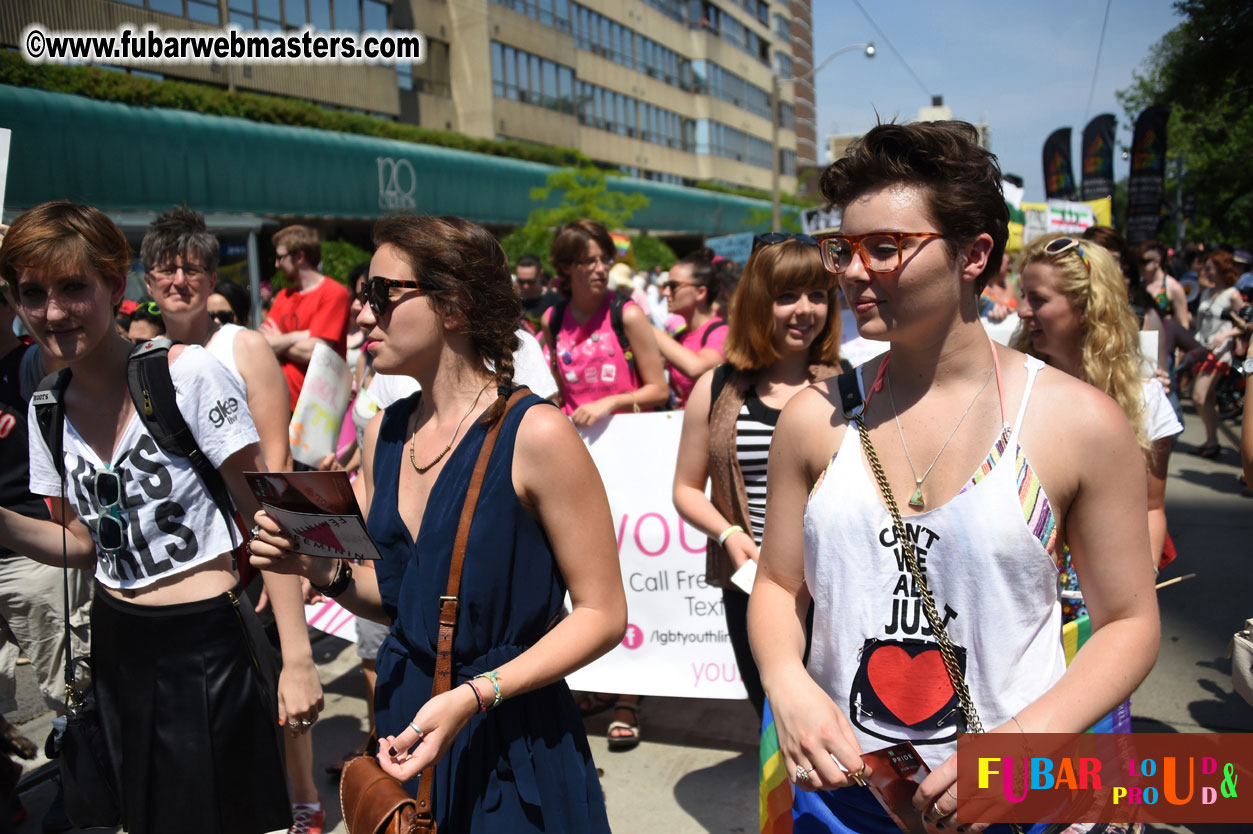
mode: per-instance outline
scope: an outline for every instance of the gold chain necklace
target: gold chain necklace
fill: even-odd
[[[482,394],[491,383],[489,382],[483,386],[469,406],[455,429],[453,434],[448,443],[436,457],[424,466],[417,464],[414,449],[416,442],[416,427],[410,443],[410,460],[413,467],[419,474],[423,474],[439,463],[450,450],[463,424],[473,410]]]
[[[925,500],[922,487],[925,480],[936,464],[949,443],[953,438],[978,399],[989,383],[993,375],[993,371],[989,371],[987,378],[977,392],[965,411],[925,472],[919,477],[909,452],[903,433],[894,399],[890,376],[885,376],[887,387],[896,425],[905,454],[916,484],[916,488],[908,502],[909,506],[919,510],[925,508]]]

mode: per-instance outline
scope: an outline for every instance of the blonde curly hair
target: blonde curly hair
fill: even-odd
[[[1123,410],[1135,431],[1140,446],[1147,453],[1150,447],[1145,422],[1143,382],[1143,359],[1140,350],[1138,321],[1130,306],[1122,273],[1112,256],[1103,247],[1077,238],[1079,245],[1055,255],[1044,250],[1048,243],[1065,235],[1048,235],[1034,240],[1024,248],[1018,259],[1017,270],[1020,274],[1029,265],[1039,263],[1054,266],[1058,276],[1058,288],[1083,323],[1081,351],[1082,379],[1112,397]],[[1042,359],[1047,359],[1035,349],[1025,328],[1019,327],[1012,340],[1012,348]]]

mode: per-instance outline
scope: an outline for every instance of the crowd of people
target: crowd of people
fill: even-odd
[[[1175,266],[1159,242],[1128,246],[1113,228],[1039,238],[1011,256],[999,167],[968,124],[879,125],[823,174],[822,194],[844,212],[838,233],[758,235],[742,266],[702,249],[636,276],[603,225],[582,219],[556,229],[549,251],[509,260],[490,232],[459,217],[385,216],[373,226],[373,255],[341,282],[323,273],[318,230],[287,225],[271,238],[282,289],[266,292],[257,330],[248,291],[219,277],[219,243],[197,212],[181,207],[157,216],[139,247],[145,297],[125,299],[132,251],[120,228],[95,207],[49,202],[19,215],[0,243],[0,369],[6,468],[0,483],[0,605],[13,642],[0,651],[0,709],[10,704],[17,647],[30,656],[49,707],[62,711],[65,643],[87,656],[125,830],[321,834],[325,818],[309,733],[324,705],[302,603],[331,598],[357,616],[357,647],[368,688],[368,738],[345,758],[369,753],[450,831],[608,831],[609,825],[583,718],[611,708],[610,749],[639,745],[643,699],[634,693],[570,692],[563,679],[620,643],[628,615],[606,490],[579,431],[618,415],[669,408],[684,411],[672,498],[679,515],[708,539],[705,582],[721,590],[731,647],[754,710],[775,729],[799,810],[813,830],[889,832],[897,826],[866,790],[861,753],[910,741],[931,770],[914,803],[935,831],[961,822],[954,753],[958,732],[1081,732],[1129,697],[1152,667],[1160,638],[1153,576],[1174,554],[1165,522],[1166,470],[1187,389],[1207,434],[1196,454],[1219,456],[1218,428],[1248,349],[1249,254],[1215,249]],[[257,503],[245,471],[345,470],[381,558],[376,562],[314,557]],[[334,450],[315,465],[294,461],[288,431],[315,352],[329,348],[351,368],[352,392]],[[164,335],[171,402],[136,402],[131,366]],[[176,412],[223,483],[227,497],[151,425]],[[871,665],[898,654],[957,656],[957,666],[924,662],[933,680],[869,673]],[[889,349],[854,369],[840,354],[842,303],[863,337]],[[1093,635],[1067,666],[1059,629],[1084,615]],[[37,389],[60,398],[60,423],[49,426],[31,400]],[[1018,318],[1010,345],[993,342],[983,322]],[[0,745],[21,756],[31,752],[13,727],[0,723]],[[930,709],[899,709],[919,690],[947,694]],[[731,575],[757,568],[751,596]],[[70,827],[54,805],[44,830]],[[1253,468],[1253,431],[1245,430],[1245,469]]]

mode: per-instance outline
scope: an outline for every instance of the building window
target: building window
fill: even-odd
[[[790,36],[791,29],[790,20],[782,15],[776,13],[773,17],[774,23],[774,34],[782,46],[790,43]]]
[[[360,0],[334,0],[333,6],[334,16],[334,26],[337,31],[359,31],[361,27],[361,15]]]
[[[769,42],[764,40],[734,17],[724,13],[713,3],[708,0],[690,0],[690,9],[699,9],[699,14],[693,16],[692,26],[706,29],[732,45],[769,66]],[[748,8],[751,13],[754,9]]]
[[[770,119],[769,91],[755,85],[712,62],[699,60],[692,62],[693,88],[698,92],[706,93],[766,119]]]
[[[787,102],[780,101],[778,105],[779,109],[778,116],[778,123],[780,128],[791,130],[795,130],[795,113],[793,105]]]
[[[695,126],[695,152],[704,155],[712,155],[743,162],[757,167],[772,169],[772,146],[770,142],[743,132],[713,120],[699,120]]]
[[[776,75],[784,79],[790,79],[794,76],[792,58],[785,54],[776,51],[775,56],[775,67]]]
[[[648,5],[669,17],[681,23],[686,22],[686,10],[687,4],[686,0],[644,0]]]
[[[571,68],[493,41],[491,45],[493,92],[495,96],[569,113],[574,111],[572,94],[574,89],[573,72]],[[436,54],[436,47],[442,48],[443,60],[444,84],[448,86],[448,44],[428,39],[428,61],[414,70],[415,74],[422,67],[441,63]]]
[[[411,90],[447,98],[451,98],[450,47],[447,42],[427,37],[426,42],[427,49],[426,60],[422,64],[403,63],[397,62],[396,67],[398,86],[402,89]],[[493,78],[495,79],[496,66],[493,62]],[[493,56],[498,45],[493,43]]]
[[[779,166],[781,175],[788,176],[796,176],[796,155],[795,151],[787,149],[780,149],[779,154]]]
[[[541,23],[567,32],[571,31],[570,8],[570,0],[492,0],[497,4],[513,10]]]
[[[309,21],[312,27],[319,30],[330,30],[332,26],[330,3],[331,0],[308,0]]]

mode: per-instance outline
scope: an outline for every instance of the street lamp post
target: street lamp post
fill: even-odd
[[[777,232],[781,231],[781,211],[779,145],[779,108],[780,86],[783,82],[792,83],[804,80],[814,75],[838,56],[851,51],[862,50],[868,59],[873,58],[876,52],[873,42],[848,45],[836,50],[823,61],[803,74],[781,79],[776,72],[772,72],[772,83],[770,101],[772,128],[772,231]]]

